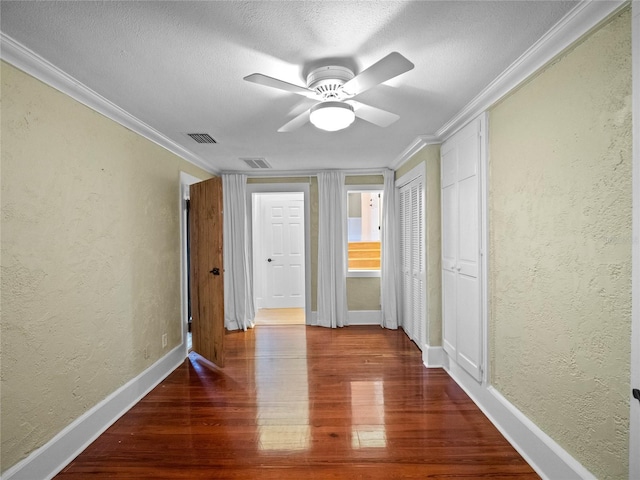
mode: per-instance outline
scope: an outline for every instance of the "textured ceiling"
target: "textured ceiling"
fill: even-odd
[[[15,2],[1,1],[1,30],[79,81],[203,159],[214,170],[246,170],[239,157],[263,157],[276,169],[376,168],[389,165],[418,135],[433,134],[577,4],[564,1],[360,1],[251,1],[166,2],[142,1],[120,2]],[[361,71],[395,50],[415,64],[415,69],[357,96],[357,100],[400,114],[400,120],[384,129],[360,120],[342,132],[327,133],[308,125],[292,133],[277,133],[277,129],[314,102],[301,96],[242,81],[244,76],[258,72],[302,86],[308,70],[328,62]],[[184,134],[209,132],[218,142],[214,145],[199,145]]]

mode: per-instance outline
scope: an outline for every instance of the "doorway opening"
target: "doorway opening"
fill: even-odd
[[[184,172],[180,172],[180,239],[181,261],[180,272],[181,294],[181,316],[183,328],[182,331],[182,343],[186,357],[192,346],[191,325],[191,316],[189,267],[190,257],[188,231],[190,191],[190,186],[203,180],[193,176]]]
[[[306,321],[306,258],[305,197],[303,192],[253,192],[251,196],[251,207],[254,301],[256,308],[255,325],[304,325]]]

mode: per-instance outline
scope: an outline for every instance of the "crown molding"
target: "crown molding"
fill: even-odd
[[[0,59],[8,63],[61,92],[71,97],[82,104],[140,135],[209,173],[216,174],[220,172],[212,167],[204,159],[188,150],[100,95],[32,51],[9,36],[0,31]]]
[[[392,162],[389,167],[390,169],[395,170],[426,146],[433,144],[438,144],[442,143],[438,135],[420,135],[414,139],[404,151],[397,157]]]
[[[243,170],[239,171],[235,170],[223,171],[219,174],[240,174],[247,175],[248,178],[259,178],[272,177],[293,178],[316,177],[320,172],[331,171],[338,171],[342,172],[347,176],[379,175],[383,175],[386,168],[370,168],[368,169],[342,169],[320,170],[285,170],[265,169]]]
[[[464,126],[471,120],[486,110],[536,72],[547,64],[584,35],[599,25],[603,21],[629,4],[629,0],[612,0],[608,1],[586,0],[579,4],[569,12],[522,55],[494,80],[457,114],[437,131],[435,135],[444,141]]]

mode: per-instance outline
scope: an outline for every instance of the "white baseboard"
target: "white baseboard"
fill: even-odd
[[[381,310],[364,310],[360,311],[348,311],[348,326],[361,325],[381,325],[382,318],[382,314]]]
[[[595,476],[591,473],[504,397],[493,387],[480,384],[452,360],[447,372],[469,396],[496,427],[518,452],[543,479],[584,480],[595,480]]]
[[[79,454],[101,434],[164,379],[184,361],[185,346],[181,344],[133,379],[128,382],[74,421],[43,446],[33,452],[26,458],[9,469],[1,476],[1,480],[18,480],[51,479]]]
[[[348,314],[347,326],[362,325],[381,325],[382,313],[380,310],[367,310],[365,311],[349,311]],[[311,311],[311,318],[307,325],[316,326],[318,325],[318,311]]]
[[[422,356],[424,365],[428,368],[448,368],[448,359],[442,346],[432,346],[426,345],[422,352]]]

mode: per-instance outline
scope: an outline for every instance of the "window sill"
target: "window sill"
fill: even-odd
[[[380,270],[350,270],[346,273],[348,278],[353,277],[359,277],[366,278],[378,277],[382,276]]]

